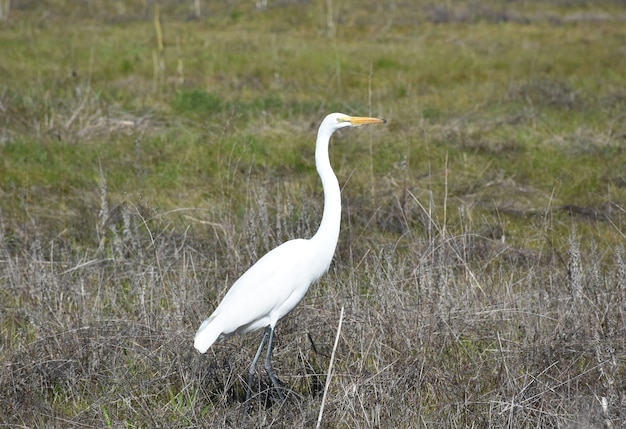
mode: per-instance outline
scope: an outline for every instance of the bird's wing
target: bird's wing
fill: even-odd
[[[212,317],[220,319],[223,335],[229,335],[237,331],[247,332],[273,324],[292,309],[300,301],[315,278],[309,278],[308,270],[303,264],[308,262],[309,240],[296,239],[286,242],[266,254],[244,273],[233,285],[214,312]]]

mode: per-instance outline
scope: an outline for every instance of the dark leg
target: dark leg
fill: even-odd
[[[267,336],[270,335],[270,345],[271,343],[271,336],[270,332],[271,332],[268,326],[265,331],[258,349],[252,362],[248,370],[248,383],[246,393],[246,401],[245,403],[247,408],[248,401],[251,395],[251,390],[256,366],[266,340]]]
[[[273,343],[274,331],[269,325],[266,329],[266,335],[269,329],[269,337],[268,348],[264,367],[266,370],[281,400],[284,401],[285,399],[280,387],[273,368],[271,362],[271,356],[273,348]]]

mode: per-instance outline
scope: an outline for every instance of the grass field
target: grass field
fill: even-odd
[[[553,0],[549,1],[331,1],[142,1],[0,1],[0,427],[316,427],[342,307],[344,313],[320,426],[328,428],[618,428],[626,426],[626,11],[624,1]],[[265,252],[289,238],[312,236],[322,214],[322,194],[314,163],[314,135],[323,116],[334,111],[387,118],[388,125],[340,132],[331,143],[331,160],[342,187],[343,213],[341,238],[330,272],[311,288],[304,301],[278,325],[273,364],[289,395],[281,404],[261,366],[248,412],[244,417],[245,377],[262,332],[234,337],[199,355],[193,348],[193,333],[238,276]]]

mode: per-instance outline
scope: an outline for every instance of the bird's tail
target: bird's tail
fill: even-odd
[[[201,353],[205,353],[214,342],[218,339],[221,334],[221,330],[217,323],[215,323],[215,317],[210,317],[203,322],[199,328],[195,336],[194,343],[194,347]]]

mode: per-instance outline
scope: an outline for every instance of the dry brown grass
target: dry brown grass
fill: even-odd
[[[392,245],[342,239],[337,262],[319,284],[313,286],[304,304],[279,324],[275,353],[275,368],[290,394],[282,405],[261,373],[244,426],[312,426],[317,418],[341,306],[346,309],[323,418],[323,427],[620,427],[624,422],[625,317],[626,299],[624,248],[619,247],[606,259],[597,246],[583,247],[574,229],[564,254],[553,255],[554,248],[531,252],[468,231],[453,236],[433,222],[430,232],[406,225],[407,232]],[[200,357],[190,346],[194,327],[232,281],[259,254],[273,245],[274,237],[296,233],[282,230],[282,217],[268,212],[277,200],[257,196],[243,233],[227,233],[199,224],[181,232],[160,219],[147,219],[129,204],[99,216],[106,218],[98,252],[78,254],[63,239],[11,248],[9,238],[2,237],[3,308],[2,313],[2,420],[7,424],[31,427],[66,426],[238,426],[242,420],[245,370],[256,346],[257,336],[249,335],[222,342]],[[314,216],[303,217],[305,231],[315,228]],[[295,204],[283,199],[283,208],[289,212]]]

